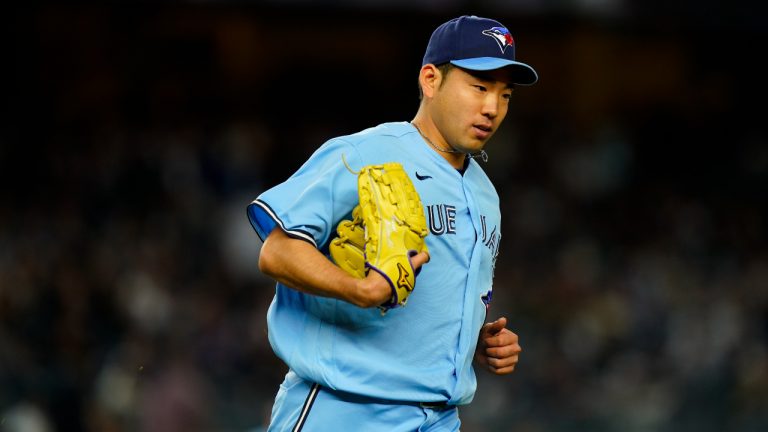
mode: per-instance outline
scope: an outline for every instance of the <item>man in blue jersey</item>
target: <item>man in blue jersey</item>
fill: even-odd
[[[521,351],[517,335],[506,328],[506,317],[486,324],[486,311],[491,300],[493,272],[501,235],[499,197],[475,157],[485,158],[484,146],[503,121],[514,86],[534,84],[538,78],[533,68],[515,60],[515,44],[508,30],[500,22],[475,16],[461,16],[439,26],[431,35],[419,74],[422,101],[412,122],[388,123],[327,141],[287,180],[263,193],[247,207],[250,221],[264,242],[258,263],[261,270],[277,281],[276,293],[268,313],[269,340],[275,352],[290,368],[276,396],[269,431],[455,431],[461,428],[457,406],[470,403],[477,388],[473,364],[499,375],[512,373]],[[378,272],[370,272],[364,280],[352,277],[333,263],[327,252],[339,222],[348,218],[358,202],[357,177],[348,170],[389,162],[401,162],[422,199],[430,233],[425,237],[429,252],[412,257],[412,266],[421,269],[407,304],[382,315],[376,307],[391,298],[391,287]]]

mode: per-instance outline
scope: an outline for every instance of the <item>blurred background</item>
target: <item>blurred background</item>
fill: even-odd
[[[285,368],[267,345],[265,312],[275,289],[256,269],[260,242],[247,221],[245,208],[259,193],[290,175],[324,140],[384,122],[411,120],[418,106],[417,73],[431,30],[448,19],[466,13],[496,18],[509,27],[517,43],[517,57],[538,69],[540,83],[516,90],[506,124],[489,145],[486,169],[501,195],[503,228],[491,316],[507,315],[525,350],[516,373],[502,378],[478,371],[479,389],[473,404],[461,410],[464,431],[768,431],[768,130],[765,111],[767,67],[760,58],[768,39],[764,6],[743,1],[538,0],[270,1],[117,2],[101,4],[12,6],[2,18],[12,37],[3,56],[6,73],[0,156],[0,431],[254,432],[263,430]]]

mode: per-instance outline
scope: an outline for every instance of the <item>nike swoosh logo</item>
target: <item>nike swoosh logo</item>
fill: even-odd
[[[417,172],[415,172],[415,175],[418,180],[422,180],[431,179],[432,177],[428,175],[421,175]]]

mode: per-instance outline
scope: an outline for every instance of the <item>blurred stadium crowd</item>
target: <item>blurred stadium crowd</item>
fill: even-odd
[[[0,151],[0,431],[252,432],[262,430],[285,368],[268,347],[265,314],[274,288],[256,269],[260,241],[247,222],[245,207],[259,192],[290,174],[323,140],[385,121],[410,120],[417,107],[416,73],[430,30],[448,16],[425,12],[334,10],[176,5],[160,7],[42,7],[16,11],[7,116]],[[536,87],[516,90],[507,124],[490,144],[487,169],[501,196],[504,225],[491,314],[507,316],[524,349],[517,372],[503,379],[479,372],[479,390],[474,403],[461,411],[464,431],[768,431],[768,131],[760,107],[765,102],[765,67],[751,63],[750,46],[766,43],[766,31],[736,23],[617,20],[535,14],[503,15],[479,11],[507,23],[518,42],[518,56],[536,67],[542,79]]]

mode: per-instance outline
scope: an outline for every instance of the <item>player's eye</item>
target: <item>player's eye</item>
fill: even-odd
[[[483,92],[487,91],[487,88],[485,86],[479,85],[474,85],[475,88],[479,91]]]
[[[508,101],[511,99],[511,92],[507,93],[502,94],[502,98]]]

